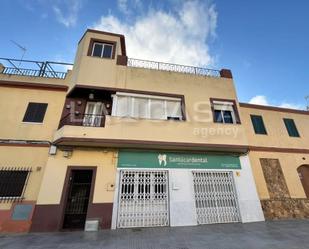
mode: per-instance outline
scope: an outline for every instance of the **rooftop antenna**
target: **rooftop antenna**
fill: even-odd
[[[306,107],[307,111],[309,111],[309,95],[308,95],[306,96],[305,97],[305,98],[307,102],[307,106]]]
[[[18,67],[18,69],[20,65],[22,60],[23,60],[25,54],[27,50],[25,47],[19,44],[13,40],[10,40],[11,42],[23,51],[22,54]]]

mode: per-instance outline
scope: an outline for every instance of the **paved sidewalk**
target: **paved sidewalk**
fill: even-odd
[[[290,220],[288,221],[273,221],[245,224],[225,224],[207,225],[191,227],[175,227],[135,229],[107,230],[96,232],[77,232],[39,233],[7,235],[0,235],[0,249],[37,249],[41,248],[48,249],[86,249],[90,248],[101,249],[105,248],[118,249],[136,248],[141,249],[230,249],[238,248],[249,249],[274,249],[278,248],[283,249],[309,249],[309,220]]]

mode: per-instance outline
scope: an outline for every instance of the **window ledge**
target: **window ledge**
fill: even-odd
[[[125,119],[137,121],[153,121],[158,122],[160,121],[169,122],[167,121],[172,122],[184,122],[187,120],[181,120],[165,119],[155,119],[145,118],[141,118],[125,116],[120,116],[108,115],[106,115],[111,117],[114,118]]]
[[[115,60],[115,58],[111,58],[101,57],[89,55],[86,56],[97,59],[102,59],[111,60]]]
[[[24,124],[29,124],[38,125],[42,125],[45,123],[41,122],[23,122],[25,121],[21,122]]]
[[[213,122],[214,124],[227,125],[241,125],[241,123],[225,123],[217,122]]]

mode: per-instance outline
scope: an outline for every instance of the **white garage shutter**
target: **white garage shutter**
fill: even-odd
[[[212,172],[206,171],[202,171],[200,172],[193,172],[193,176],[196,208],[198,224],[224,223],[235,222],[240,222],[240,217],[238,204],[236,190],[234,185],[233,172],[222,172],[216,171]]]
[[[154,171],[146,170],[148,171],[132,170],[121,170],[120,173],[119,199],[118,204],[118,213],[117,228],[143,227],[164,226],[169,226],[169,216],[168,193],[168,171]]]

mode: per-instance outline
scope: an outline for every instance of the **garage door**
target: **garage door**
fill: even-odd
[[[239,222],[240,220],[239,210],[236,191],[233,178],[233,172],[215,172],[203,171],[201,172],[193,172],[193,176],[196,208],[198,224],[224,223],[235,222]]]
[[[143,227],[164,226],[169,226],[168,186],[168,171],[146,171],[120,170],[119,202],[118,200],[118,211],[117,228]]]

